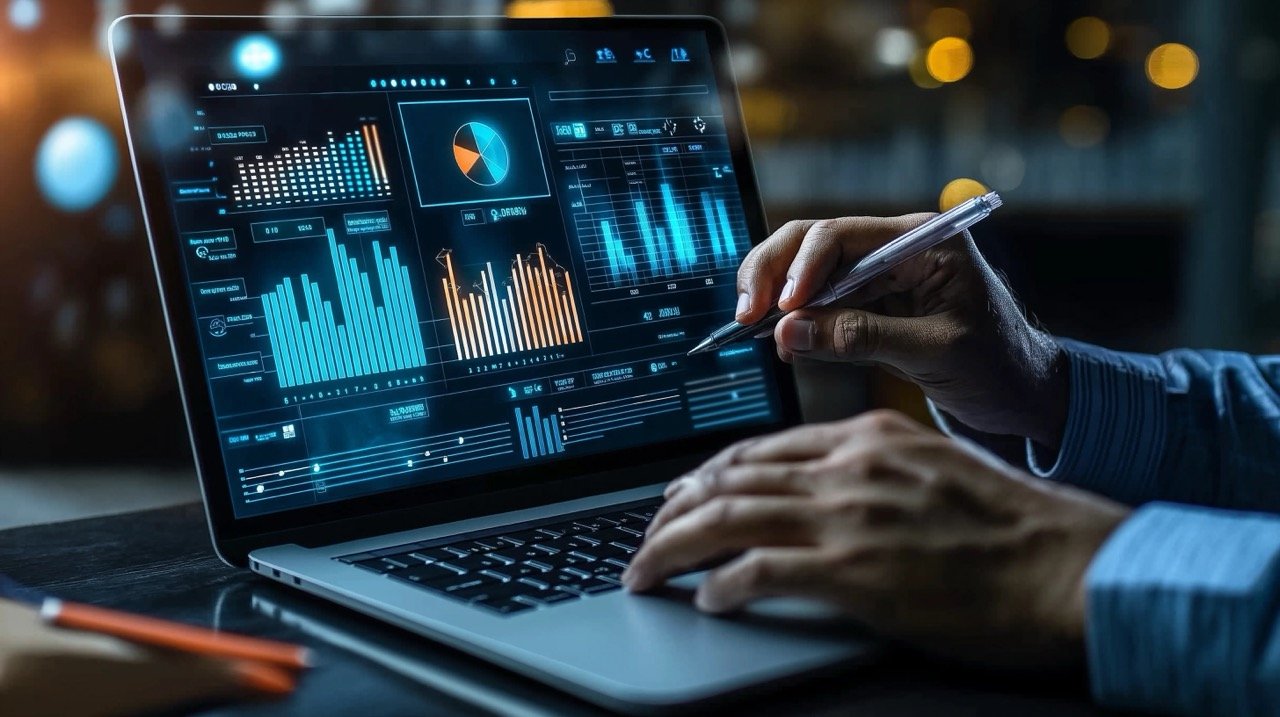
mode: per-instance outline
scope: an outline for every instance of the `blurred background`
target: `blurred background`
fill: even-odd
[[[106,28],[115,17],[132,11],[168,14],[179,31],[185,14],[450,14],[699,13],[720,17],[728,30],[764,199],[773,227],[791,218],[863,213],[890,214],[936,209],[943,195],[977,182],[1003,193],[1008,206],[976,232],[979,244],[1039,321],[1056,333],[1132,350],[1157,351],[1177,344],[1280,351],[1280,158],[1276,154],[1277,4],[1269,0],[820,0],[616,1],[566,0],[290,0],[198,2],[194,0],[0,0],[0,212],[5,217],[0,242],[0,466],[161,466],[189,476],[186,436],[105,44]],[[872,403],[921,413],[919,394],[874,372],[807,368],[806,394],[820,386],[827,401],[810,401],[811,416],[849,414]]]

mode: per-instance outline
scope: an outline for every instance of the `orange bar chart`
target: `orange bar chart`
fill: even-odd
[[[569,273],[549,259],[543,245],[539,244],[535,253],[528,256],[517,255],[511,263],[510,272],[500,284],[491,263],[486,263],[479,279],[466,291],[459,284],[450,249],[442,250],[436,259],[445,270],[442,286],[450,324],[451,335],[458,359],[478,359],[583,342],[581,323]]]

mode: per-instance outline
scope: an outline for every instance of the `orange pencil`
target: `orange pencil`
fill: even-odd
[[[46,598],[41,606],[40,615],[45,622],[60,627],[97,632],[148,645],[219,657],[255,661],[297,670],[305,669],[312,664],[310,651],[303,647],[281,642],[222,633],[207,629],[89,605]]]

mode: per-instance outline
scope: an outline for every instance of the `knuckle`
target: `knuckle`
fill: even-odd
[[[793,219],[784,223],[771,239],[775,238],[779,240],[791,236],[801,235],[807,223],[805,220]]]
[[[870,355],[874,350],[873,324],[863,312],[851,311],[838,314],[832,324],[832,350],[836,357],[842,359],[850,359]]]
[[[713,496],[722,493],[726,484],[726,479],[725,474],[728,468],[724,467],[717,467],[704,474],[700,482],[702,490],[703,496]]]
[[[860,430],[875,433],[888,433],[900,429],[904,426],[904,421],[909,420],[902,414],[891,409],[875,409],[859,415],[855,420]]]
[[[746,554],[738,572],[738,584],[745,587],[755,587],[768,584],[774,575],[772,565],[759,554],[753,551]]]
[[[733,522],[736,512],[735,500],[724,497],[715,497],[706,503],[703,511],[704,521],[707,526],[712,529],[721,529]]]

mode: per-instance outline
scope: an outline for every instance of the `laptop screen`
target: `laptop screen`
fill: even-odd
[[[195,324],[233,508],[239,519],[370,494],[665,443],[682,437],[778,422],[781,406],[769,345],[742,344],[705,356],[685,357],[697,340],[733,317],[736,269],[751,245],[743,193],[755,180],[735,168],[722,93],[703,32],[517,30],[513,29],[292,31],[286,17],[272,31],[214,31],[167,36],[163,28],[130,38],[149,83],[137,106],[161,165],[175,231],[154,241],[178,243],[188,305]]]

